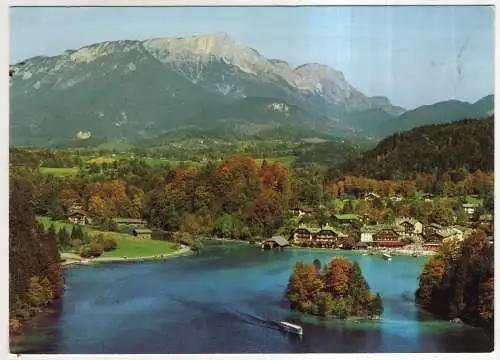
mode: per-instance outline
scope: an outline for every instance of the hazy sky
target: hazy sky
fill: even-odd
[[[367,95],[386,95],[395,104],[410,108],[449,99],[474,101],[494,91],[494,53],[493,10],[489,7],[455,7],[432,6],[428,7],[223,7],[131,8],[11,8],[11,63],[37,55],[57,55],[65,50],[107,40],[130,39],[142,39],[165,36],[181,36],[225,32],[240,44],[251,46],[268,58],[279,58],[295,66],[308,62],[323,63],[343,72],[350,83]]]

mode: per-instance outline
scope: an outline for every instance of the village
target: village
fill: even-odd
[[[288,246],[314,248],[325,248],[349,250],[363,250],[368,253],[389,251],[394,255],[399,253],[416,256],[421,255],[431,255],[437,253],[445,242],[461,242],[473,233],[478,226],[491,228],[493,223],[493,215],[488,213],[476,215],[479,205],[475,203],[465,203],[461,205],[468,218],[467,224],[456,224],[445,226],[432,222],[425,223],[413,217],[400,217],[391,222],[375,222],[364,215],[353,213],[346,213],[331,215],[328,220],[321,224],[314,219],[312,207],[298,206],[290,210],[297,225],[287,239],[286,236],[275,236],[261,243],[262,247],[269,248],[282,248]],[[364,200],[368,202],[381,198],[378,194],[371,192],[363,196]],[[424,194],[423,200],[427,202],[433,201],[431,194]],[[393,196],[390,201],[401,201],[403,197]],[[493,236],[488,236],[488,240],[493,244]],[[476,216],[478,221],[471,221]]]

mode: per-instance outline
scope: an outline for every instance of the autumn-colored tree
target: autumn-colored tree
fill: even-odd
[[[299,304],[305,302],[307,299],[307,291],[305,281],[307,281],[307,267],[304,263],[299,261],[295,265],[292,274],[289,279],[288,285],[286,290],[286,294],[287,298],[290,302],[292,308],[298,308]]]
[[[426,263],[421,274],[419,278],[419,287],[417,291],[417,298],[419,303],[424,306],[429,307],[433,306],[434,298],[435,294],[441,284],[445,271],[445,264],[444,260],[440,257],[434,256]]]
[[[81,200],[80,196],[78,192],[72,188],[69,188],[65,187],[60,190],[59,197],[61,200],[63,207],[67,210],[69,209],[77,203],[81,201]]]
[[[352,264],[344,258],[336,257],[328,264],[326,274],[326,287],[327,291],[332,293],[334,297],[339,296],[344,296],[347,294],[349,278],[352,268]]]
[[[125,182],[117,179],[108,181],[93,183],[88,186],[86,190],[88,198],[88,204],[87,206],[90,212],[99,218],[103,219],[121,216],[127,217],[130,216],[131,202],[127,195]]]
[[[440,253],[441,257],[445,260],[447,264],[450,263],[450,264],[458,258],[460,254],[461,248],[461,242],[458,238],[454,238],[446,239],[444,240],[440,249]]]
[[[333,298],[331,293],[323,291],[322,291],[317,294],[315,301],[318,309],[318,313],[323,316],[327,316],[332,314],[334,308],[333,305]]]
[[[228,213],[241,213],[248,202],[256,198],[260,191],[261,185],[258,176],[258,168],[256,162],[251,156],[239,154],[228,158],[216,169],[217,184],[216,185],[216,194],[218,202],[220,202],[223,210]]]
[[[356,246],[356,239],[352,236],[348,236],[341,238],[340,244],[341,243],[343,249],[354,249]]]
[[[278,200],[278,195],[274,192],[270,190],[266,190],[261,193],[259,197],[250,203],[248,210],[246,211],[247,223],[251,225],[254,233],[259,233],[267,237],[272,236],[277,229],[283,225],[283,218],[282,209],[279,205]]]

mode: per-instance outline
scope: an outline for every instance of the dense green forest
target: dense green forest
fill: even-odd
[[[490,117],[486,119],[469,119],[448,124],[423,126],[406,132],[393,135],[380,142],[375,148],[364,153],[360,159],[347,162],[338,168],[331,170],[333,174],[347,174],[362,175],[370,178],[399,180],[412,178],[416,173],[431,173],[438,169],[443,172],[453,169],[466,168],[470,173],[479,170],[488,172],[493,171],[494,163],[494,118]]]
[[[346,259],[336,257],[322,269],[319,260],[315,260],[313,264],[305,264],[301,262],[297,262],[290,277],[286,292],[286,296],[290,303],[291,308],[309,314],[323,316],[332,316],[340,318],[355,317],[369,317],[380,316],[383,312],[383,306],[380,294],[371,293],[368,285],[357,262],[351,263]]]
[[[419,287],[416,292],[416,302],[422,306],[437,314],[451,318],[458,317],[470,324],[483,327],[489,334],[493,335],[494,301],[494,248],[490,244],[484,232],[478,231],[463,241],[461,245],[453,247],[444,247],[440,254],[430,259],[424,268],[420,276]]]
[[[39,309],[59,298],[63,291],[63,275],[59,260],[59,255],[56,232],[53,227],[45,231],[35,220],[35,215],[33,209],[33,199],[34,189],[30,181],[17,176],[11,176],[10,181],[9,216],[9,308],[10,318],[9,327],[12,332],[16,332],[20,330],[23,321],[32,316]]]

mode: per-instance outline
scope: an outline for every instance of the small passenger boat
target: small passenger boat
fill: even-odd
[[[393,259],[392,258],[391,255],[387,253],[383,253],[382,256],[384,259],[389,261]]]
[[[293,324],[286,322],[280,322],[279,324],[281,329],[285,331],[290,332],[301,335],[303,334],[303,330],[301,326]]]

